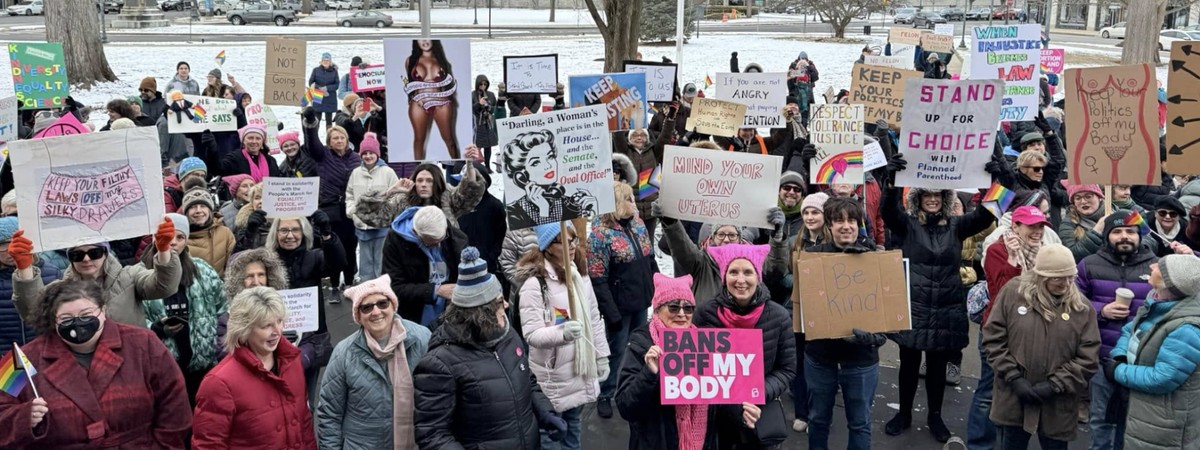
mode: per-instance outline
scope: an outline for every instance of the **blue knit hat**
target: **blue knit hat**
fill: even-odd
[[[474,247],[467,247],[462,251],[457,282],[453,292],[451,302],[458,307],[472,308],[485,305],[493,301],[502,294],[501,285],[493,275],[487,271],[487,261],[480,258],[479,251]]]
[[[4,217],[0,219],[0,242],[7,242],[11,241],[14,234],[19,228],[19,220],[15,217]]]
[[[183,179],[188,173],[199,170],[203,170],[207,173],[208,169],[203,160],[197,157],[189,157],[181,160],[176,169],[178,179]]]
[[[560,224],[556,222],[536,226],[535,231],[537,238],[538,246],[539,250],[544,251],[559,237],[560,231]],[[568,221],[564,223],[568,229],[574,230],[573,223]]]

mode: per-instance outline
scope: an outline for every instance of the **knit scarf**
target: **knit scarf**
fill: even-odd
[[[574,342],[575,352],[574,370],[576,374],[587,379],[597,379],[599,371],[594,348],[590,340],[593,338],[592,322],[589,317],[583,294],[585,290],[581,288],[584,283],[573,262],[568,270],[569,282],[567,286],[572,293],[569,308],[571,318],[581,323],[583,327],[581,340],[588,342]]]
[[[1006,232],[1006,236],[1002,237],[1003,240],[1009,235],[1015,237],[1021,242],[1021,246],[1015,255],[1010,255],[1018,264],[1023,273],[1032,270],[1035,264],[1036,258],[1042,244],[1041,242],[1033,243],[1025,242],[1011,229]]]
[[[415,417],[413,396],[414,392],[412,376],[409,369],[404,343],[407,332],[401,320],[397,315],[392,325],[390,335],[385,346],[381,348],[377,340],[364,330],[364,339],[373,356],[378,360],[388,362],[388,373],[393,389],[393,437],[395,449],[416,449],[414,422]]]
[[[801,213],[803,208],[803,203],[798,203],[794,206],[790,207],[786,206],[784,202],[780,198],[777,202],[778,207],[782,210],[786,217],[794,216]]]
[[[708,405],[675,405],[677,431],[680,450],[701,450],[704,444],[708,418]],[[650,320],[649,329],[653,344],[661,347],[663,329],[667,327],[656,315]],[[693,324],[687,328],[696,328]]]
[[[258,156],[258,160],[257,164],[244,147],[241,152],[249,164],[251,178],[257,183],[261,182],[266,177],[270,176],[268,164],[265,156],[260,152]]]

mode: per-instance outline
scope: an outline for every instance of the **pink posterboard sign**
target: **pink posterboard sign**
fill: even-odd
[[[352,92],[366,92],[386,89],[385,68],[384,64],[377,64],[375,65],[368,65],[362,68],[358,67],[351,67],[350,81]]]
[[[88,133],[90,130],[84,125],[71,113],[66,113],[50,125],[37,132],[32,139]]]
[[[744,402],[763,405],[766,399],[763,360],[762,330],[756,329],[664,329],[661,344],[662,352],[660,364],[661,405],[694,404],[740,404]]]
[[[1041,51],[1041,61],[1040,65],[1041,69],[1044,74],[1061,74],[1065,64],[1065,53],[1064,49],[1047,49],[1043,48]]]

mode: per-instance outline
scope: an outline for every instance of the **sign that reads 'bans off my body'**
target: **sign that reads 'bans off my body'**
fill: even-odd
[[[765,380],[762,329],[708,329],[702,328],[680,329],[665,328],[663,332],[660,363],[661,404],[666,405],[697,404],[740,404],[744,402],[762,405],[765,401]]]
[[[662,168],[662,187],[659,200],[666,216],[679,219],[764,228],[772,227],[767,220],[767,212],[778,203],[774,195],[762,195],[763,192],[772,192],[778,189],[781,158],[776,156],[736,152],[727,152],[676,146],[666,146]]]
[[[262,210],[271,218],[290,217],[307,217],[317,210],[320,181],[319,177],[290,178],[274,177],[264,178]]]

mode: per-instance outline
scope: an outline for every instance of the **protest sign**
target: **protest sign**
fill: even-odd
[[[809,129],[811,142],[817,149],[817,156],[810,163],[810,183],[815,184],[848,183],[853,184],[864,184],[863,164],[864,136],[863,105],[824,104],[813,106]]]
[[[890,56],[870,55],[864,57],[865,64],[869,65],[896,68],[896,69],[913,70],[914,66],[912,57]]]
[[[786,126],[783,113],[788,93],[785,73],[718,73],[716,98],[746,105],[746,115],[742,124],[743,128],[782,128]]]
[[[1200,68],[1200,47],[1194,47],[1195,43],[1188,41],[1180,41],[1173,44],[1171,51],[1171,66],[1173,70],[1168,72],[1167,92],[1168,96],[1166,145],[1167,149],[1166,171],[1173,174],[1186,175],[1200,175],[1200,116]]]
[[[24,110],[60,108],[65,106],[64,100],[70,95],[67,70],[64,57],[62,44],[56,42],[44,43],[9,43],[8,47],[13,85],[18,101],[19,109]]]
[[[300,104],[307,86],[307,79],[306,56],[307,46],[304,40],[277,37],[266,37],[264,94],[263,103],[271,105],[296,106]],[[336,101],[335,97],[327,101]]]
[[[652,103],[671,103],[674,99],[677,86],[677,65],[672,63],[660,63],[637,61],[624,61],[624,73],[644,73],[646,77],[647,100]]]
[[[277,139],[279,122],[271,107],[256,103],[245,107],[245,112],[246,120],[248,125],[257,125],[263,127],[267,134],[267,139],[264,145],[270,149],[278,149],[279,145]]]
[[[765,373],[763,359],[763,338],[761,329],[711,328],[696,328],[680,329],[664,328],[662,335],[662,351],[660,359],[660,400],[663,405],[730,404],[739,405],[744,402],[755,404],[765,404]]]
[[[287,178],[281,177],[266,177],[263,182],[262,209],[271,218],[288,217],[307,217],[318,209],[318,200],[320,181],[320,177]]]
[[[909,162],[907,169],[896,173],[895,185],[935,189],[988,188],[991,184],[991,176],[983,167],[991,159],[999,121],[1000,104],[1003,98],[1003,82],[998,80],[960,80],[908,79],[906,83],[903,121],[899,135],[899,149]]]
[[[685,125],[685,130],[694,130],[699,133],[715,136],[733,137],[744,122],[747,109],[746,105],[737,103],[708,98],[698,97],[693,100],[691,113]]]
[[[19,127],[18,126],[18,98],[14,95],[9,95],[0,99],[0,142],[9,142],[17,139]]]
[[[886,165],[887,161],[886,156],[881,146],[877,140],[864,145],[863,158],[863,170],[870,171]]]
[[[1061,74],[1065,64],[1065,53],[1064,49],[1047,49],[1043,48],[1041,51],[1040,66],[1043,74]]]
[[[951,53],[954,48],[953,36],[948,34],[928,33],[921,34],[921,43],[922,49],[928,52]]]
[[[1154,66],[1146,64],[1066,70],[1064,74],[1066,99],[1065,145],[1068,150],[1070,184],[1135,185],[1157,185],[1161,183],[1157,118],[1157,92]]]
[[[507,93],[553,94],[557,91],[558,79],[558,54],[548,54],[546,55],[522,56],[504,56],[504,81]]]
[[[283,331],[294,331],[298,333],[315,332],[319,327],[319,310],[320,305],[318,293],[318,287],[306,287],[304,288],[290,289],[277,291],[283,299],[287,315],[283,327]]]
[[[15,87],[14,80],[11,74],[0,76],[0,96],[15,95]],[[0,52],[0,67],[10,68],[11,71],[12,63],[12,59],[9,51]]]
[[[381,64],[368,65],[363,68],[355,67],[351,67],[350,72],[350,76],[351,90],[356,93],[363,92],[377,91],[386,89],[385,65]]]
[[[919,71],[898,69],[860,64],[855,64],[852,73],[852,79],[850,104],[864,104],[864,120],[872,123],[878,120],[885,120],[892,129],[900,126],[903,108],[905,80],[909,78],[923,78],[923,73]]]
[[[916,46],[921,45],[921,35],[928,32],[919,29],[900,27],[891,27],[889,30],[888,42],[894,44],[906,44]]]
[[[934,33],[940,35],[953,36],[954,32],[954,24],[947,23],[945,24],[935,24]]]
[[[647,125],[646,116],[648,109],[646,93],[646,78],[644,73],[615,73],[611,74],[569,76],[570,103],[572,107],[577,107],[604,104],[606,108],[610,131],[616,131],[643,128]]]
[[[1013,25],[980,26],[973,28],[973,46],[971,52],[971,64],[970,79],[976,80],[997,79],[1005,81],[1005,90],[1000,117],[1002,121],[1033,121],[1039,113],[1038,102],[1040,91],[1039,83],[1041,51],[1041,41],[1040,26],[1036,24],[1017,24]]]
[[[157,130],[152,127],[140,127],[131,129],[8,142],[14,183],[30,189],[17,189],[17,202],[21,227],[39,252],[142,236],[154,233],[164,214],[162,173]]]
[[[778,204],[775,195],[762,195],[763,192],[774,192],[778,190],[782,157],[749,153],[715,151],[704,149],[668,145],[665,149],[662,171],[662,186],[659,200],[665,215],[672,218],[702,222],[729,224],[759,228],[772,228],[767,219],[767,212]]]
[[[797,279],[802,278],[808,282],[795,284],[794,306],[801,310],[803,331],[808,339],[825,339],[852,336],[854,327],[869,332],[891,332],[911,329],[911,316],[906,268],[900,250],[857,254],[799,252],[794,264],[794,272]]]
[[[385,65],[393,69],[386,71],[386,84],[391,89],[386,101],[386,109],[394,112],[387,115],[387,129],[389,133],[389,162],[434,161],[459,160],[464,158],[464,150],[474,141],[474,126],[472,110],[473,78],[470,39],[422,40],[418,38],[384,39]],[[435,61],[448,61],[448,67],[441,67],[440,63],[420,64],[409,56],[426,54]],[[426,49],[422,49],[422,42],[428,43]]]
[[[74,114],[65,114],[55,120],[52,124],[40,130],[34,134],[34,139],[59,136],[90,133],[90,129],[88,128],[77,119]]]
[[[183,99],[178,101],[170,101],[171,105],[177,103],[181,105],[182,111],[178,112],[167,110],[167,116],[168,132],[172,134],[191,133],[200,133],[206,130],[215,132],[222,131],[234,131],[238,129],[236,119],[233,112],[236,107],[236,101],[232,100],[210,97],[191,95],[183,95]]]
[[[907,58],[910,61],[915,61],[917,45],[913,44],[902,44],[892,43],[890,49],[890,56]]]
[[[585,217],[595,217],[615,210],[615,199],[612,193],[612,153],[606,105],[602,104],[497,120],[497,134],[501,147],[505,178],[504,191],[509,230],[514,230]]]

